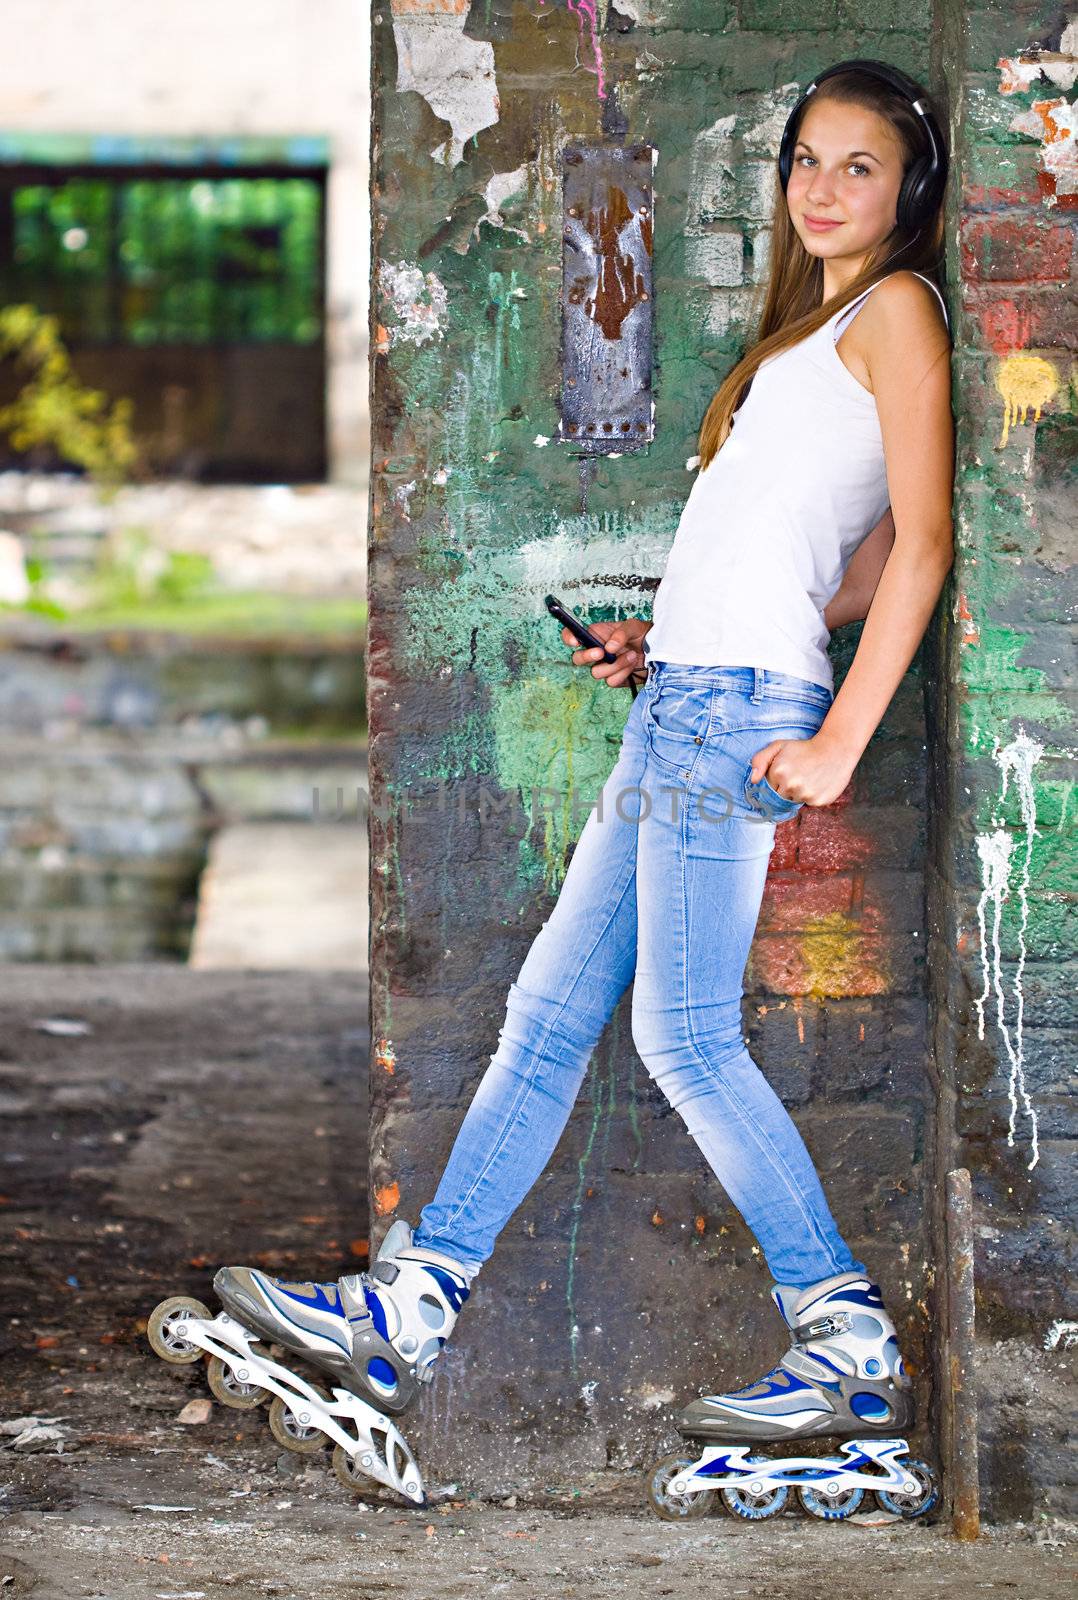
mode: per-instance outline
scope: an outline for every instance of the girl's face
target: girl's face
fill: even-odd
[[[875,111],[846,103],[812,99],[801,119],[785,196],[793,227],[810,255],[833,261],[862,258],[891,232],[896,222],[896,206],[903,174],[902,148],[892,126]],[[813,223],[829,222],[837,225],[813,227]]]

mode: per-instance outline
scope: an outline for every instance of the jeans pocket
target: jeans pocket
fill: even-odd
[[[746,776],[744,791],[748,803],[771,820],[782,821],[794,816],[804,803],[778,793],[764,775],[753,782],[750,776]]]
[[[756,752],[774,740],[804,741],[813,738],[826,716],[826,708],[808,705],[788,706],[784,704],[776,719],[777,706],[769,704],[766,711],[754,728],[752,742]],[[745,765],[743,795],[746,802],[755,813],[773,822],[780,822],[793,817],[806,802],[780,794],[765,775],[754,781],[750,778],[754,755],[750,755]]]
[[[714,691],[712,686],[694,686],[678,682],[669,682],[660,679],[649,696],[645,712],[645,718],[654,734],[659,735],[663,741],[689,746],[699,745],[703,743],[711,723],[711,713]]]

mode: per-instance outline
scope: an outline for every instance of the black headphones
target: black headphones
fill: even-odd
[[[830,76],[849,69],[857,69],[891,86],[907,97],[920,117],[929,142],[930,154],[916,157],[905,172],[896,205],[897,224],[903,232],[913,231],[926,223],[937,208],[946,183],[948,164],[947,154],[936,119],[923,98],[923,90],[911,77],[886,63],[872,59],[849,59],[825,69],[806,88],[791,111],[783,131],[778,154],[779,179],[785,195],[793,161],[793,152],[804,105],[816,88]]]

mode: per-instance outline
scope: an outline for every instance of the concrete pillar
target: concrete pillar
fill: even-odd
[[[1073,292],[1077,179],[1073,132],[1078,26],[1046,5],[1014,8],[965,2],[940,7],[939,38],[951,105],[955,163],[947,271],[954,317],[954,397],[958,422],[955,529],[958,552],[947,604],[933,645],[935,690],[929,700],[932,833],[928,857],[932,1031],[939,1109],[933,1198],[937,1238],[942,1242],[943,1175],[953,1167],[971,1171],[977,1331],[975,1390],[951,1392],[952,1352],[939,1344],[944,1443],[952,1433],[948,1409],[976,1406],[982,1511],[989,1519],[1034,1518],[1062,1510],[1068,1404],[1067,1349],[1078,1334],[1066,1253],[1075,1220],[1068,1159],[1074,1132],[1071,1042],[1075,1017],[1074,830],[1075,656],[1066,618],[1073,601],[1074,505],[1067,488],[1075,451],[1072,378],[1078,323]]]

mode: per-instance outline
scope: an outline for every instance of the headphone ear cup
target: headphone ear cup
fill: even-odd
[[[778,157],[778,170],[780,184],[784,194],[786,192],[792,166],[792,152],[794,141],[792,136],[794,112],[791,112],[783,132]]]
[[[933,165],[930,158],[921,156],[913,161],[904,176],[896,206],[896,216],[899,227],[904,231],[912,231],[921,226],[934,205],[933,194]]]

